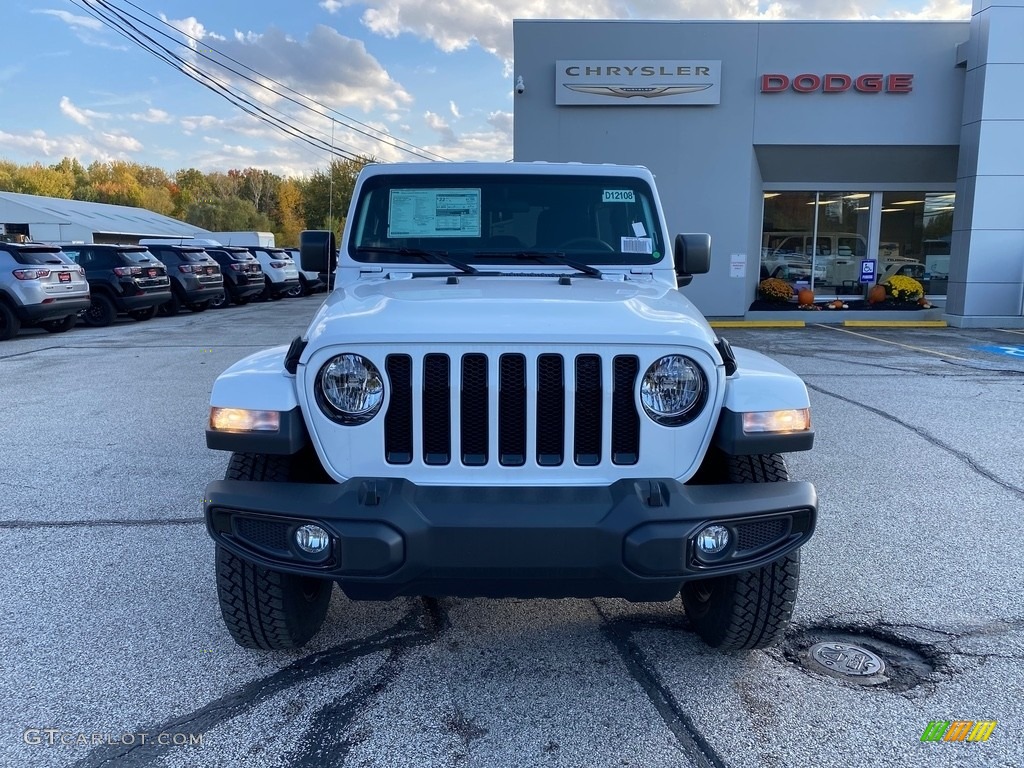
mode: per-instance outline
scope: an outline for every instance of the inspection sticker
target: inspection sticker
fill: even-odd
[[[629,189],[621,190],[613,190],[607,189],[603,191],[602,198],[602,202],[622,202],[631,203],[635,201],[634,191]]]
[[[653,242],[651,238],[643,237],[627,237],[623,236],[621,239],[620,250],[623,253],[648,254],[653,254]]]

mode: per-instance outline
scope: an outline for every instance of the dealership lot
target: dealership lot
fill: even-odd
[[[766,351],[802,375],[810,388],[817,436],[815,451],[789,457],[791,474],[818,486],[821,518],[806,550],[794,630],[778,650],[732,655],[709,650],[690,632],[679,604],[632,604],[617,600],[398,600],[381,604],[351,602],[336,591],[326,627],[304,650],[287,653],[248,652],[233,645],[219,618],[212,572],[213,548],[200,521],[203,485],[223,473],[228,456],[205,449],[203,429],[211,383],[224,368],[245,355],[301,334],[320,301],[317,297],[51,335],[29,330],[0,348],[5,424],[0,436],[0,540],[6,555],[0,601],[5,652],[0,687],[0,766],[320,766],[804,766],[1016,766],[1024,764],[1024,607],[1019,562],[1024,546],[1024,467],[1019,426],[1024,423],[1024,334],[999,330],[829,328],[722,330],[733,343]],[[810,671],[801,664],[809,646],[820,639],[856,643],[880,654],[889,666],[885,681],[869,687]],[[922,731],[934,720],[997,720],[990,739],[977,743],[921,742]]]

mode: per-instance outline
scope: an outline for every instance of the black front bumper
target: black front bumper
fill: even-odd
[[[420,486],[396,479],[353,479],[341,484],[309,484],[215,480],[206,487],[205,508],[208,531],[217,542],[242,558],[271,569],[337,580],[349,598],[386,600],[399,595],[559,597],[624,597],[634,600],[671,600],[683,581],[757,568],[803,545],[813,533],[816,517],[816,492],[809,482],[689,486],[670,480],[620,480],[607,487],[458,487]],[[699,559],[693,538],[712,522],[730,529],[732,543],[723,555]],[[331,533],[331,547],[319,558],[303,553],[294,543],[295,530],[311,522]]]

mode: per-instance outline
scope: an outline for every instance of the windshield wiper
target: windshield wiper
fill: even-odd
[[[478,252],[474,256],[486,258],[506,258],[518,260],[531,259],[535,260],[546,259],[571,268],[589,277],[601,278],[603,274],[599,269],[583,262],[567,259],[564,253],[555,251],[514,251],[510,252]]]
[[[473,275],[478,274],[478,270],[472,266],[449,257],[446,251],[422,249],[418,248],[373,246],[361,246],[356,248],[356,252],[368,252],[392,254],[404,256],[413,256],[420,257],[432,263],[448,265],[465,273]]]

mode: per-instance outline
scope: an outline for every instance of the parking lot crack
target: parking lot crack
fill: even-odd
[[[188,518],[137,519],[108,519],[86,520],[16,520],[0,521],[0,529],[16,529],[60,528],[83,527],[87,528],[96,527],[117,527],[121,526],[134,527],[191,525],[204,524],[205,520],[201,517],[190,517]]]
[[[284,763],[293,768],[319,768],[326,765],[344,766],[350,751],[364,741],[367,736],[352,732],[354,723],[391,686],[401,669],[401,662],[410,650],[434,641],[445,624],[437,600],[432,598],[420,598],[423,609],[421,618],[423,632],[400,639],[393,643],[386,660],[373,674],[349,691],[323,706],[313,715],[298,746],[284,758]]]
[[[205,733],[222,724],[251,711],[271,697],[301,683],[325,676],[358,659],[381,652],[388,653],[388,660],[366,681],[325,709],[336,707],[335,713],[350,721],[365,708],[366,702],[385,689],[393,677],[391,669],[400,657],[411,648],[427,644],[435,638],[437,615],[427,607],[411,609],[393,626],[356,641],[346,642],[301,658],[265,677],[246,684],[192,712],[149,726],[139,726],[133,730],[137,733]],[[175,748],[173,744],[160,744],[154,739],[132,746],[115,744],[98,747],[74,764],[71,768],[100,768],[104,766],[116,766],[120,768],[140,768],[151,765],[158,759]],[[326,749],[325,732],[314,730],[305,737],[310,744],[315,740]],[[324,765],[323,761],[312,761],[302,765]]]
[[[1024,489],[1002,479],[978,463],[974,458],[952,446],[922,428],[901,419],[883,410],[829,390],[818,385],[814,385],[805,382],[807,387],[812,390],[866,410],[906,429],[914,433],[929,443],[953,456],[974,472],[1015,495],[1020,499],[1024,499]]]
[[[628,672],[645,693],[686,756],[699,768],[726,768],[726,764],[699,730],[691,717],[683,711],[675,697],[661,679],[632,637],[632,631],[637,628],[636,622],[609,619],[596,601],[592,601],[602,620],[602,632],[619,654]]]

